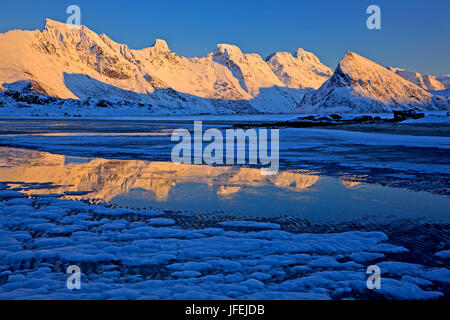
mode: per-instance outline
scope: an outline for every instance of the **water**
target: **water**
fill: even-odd
[[[0,295],[11,297],[7,284],[18,278],[16,295],[22,297],[35,285],[34,272],[40,270],[39,279],[50,279],[47,294],[56,294],[65,288],[65,265],[79,264],[88,278],[85,288],[91,289],[85,297],[97,296],[96,283],[136,290],[136,296],[142,295],[143,280],[160,280],[167,290],[161,290],[162,298],[167,292],[178,291],[182,282],[171,268],[177,265],[221,259],[223,266],[240,263],[238,277],[220,264],[186,281],[195,281],[206,290],[216,291],[216,284],[211,287],[207,276],[225,275],[224,288],[233,287],[225,293],[231,297],[245,297],[233,292],[242,279],[254,278],[254,270],[265,270],[264,290],[285,291],[285,282],[317,279],[317,290],[325,290],[334,298],[362,298],[405,297],[405,292],[416,297],[439,296],[410,286],[417,278],[431,280],[432,284],[423,286],[423,290],[440,292],[446,300],[450,291],[444,259],[434,254],[450,248],[450,187],[450,139],[443,137],[413,137],[314,129],[280,129],[280,171],[274,176],[263,176],[258,167],[175,164],[170,161],[172,130],[178,128],[192,129],[192,123],[129,120],[108,121],[16,120],[2,121],[0,127],[0,190],[7,188],[26,194],[29,199],[0,199],[3,249],[7,268],[14,276],[0,276]],[[370,263],[382,266],[384,292],[379,294],[365,290],[366,268]],[[269,223],[286,231],[272,239],[273,233],[245,227],[224,227],[221,223],[234,220]],[[145,230],[156,221],[140,209],[159,209],[156,213],[172,226]],[[222,130],[230,126],[230,122],[215,120],[205,127],[216,126]],[[356,290],[347,287],[347,275],[358,277]],[[309,292],[312,288],[296,286],[289,291]],[[284,262],[304,256],[312,262]],[[373,236],[385,240],[373,247]],[[378,253],[367,261],[360,255]],[[161,257],[169,257],[176,260],[154,262]],[[323,272],[333,274],[333,279],[325,280]],[[112,210],[105,207],[128,208],[133,210]],[[344,280],[338,284],[333,280],[336,275]],[[97,262],[97,256],[104,257],[105,261]],[[60,201],[53,198],[84,201]],[[49,255],[61,258],[38,258]],[[13,277],[24,274],[27,278]],[[102,293],[111,294],[107,288]]]
[[[421,217],[431,217],[445,220],[449,218],[447,209],[450,205],[450,198],[422,191],[412,191],[407,189],[384,187],[380,185],[361,182],[362,176],[356,181],[323,175],[313,170],[299,169],[283,170],[272,176],[261,175],[258,168],[175,164],[170,162],[134,160],[114,160],[98,158],[86,158],[60,155],[44,152],[2,147],[0,151],[0,178],[11,186],[24,188],[29,195],[57,193],[69,197],[88,200],[99,200],[103,202],[125,207],[166,209],[205,212],[212,211],[232,213],[239,217],[252,216],[274,217],[285,215],[315,219],[341,220],[359,218],[367,215],[390,216],[414,218]]]
[[[174,144],[170,140],[170,133],[177,128],[192,128],[192,123],[186,122],[118,121],[83,120],[73,121],[51,120],[23,120],[19,121],[3,121],[0,131],[0,182],[34,197],[51,194],[65,198],[139,209],[163,209],[184,228],[210,227],[223,220],[253,220],[279,223],[287,231],[298,233],[327,233],[351,231],[383,231],[395,243],[406,246],[412,252],[409,261],[416,261],[419,256],[422,263],[433,263],[433,252],[444,249],[449,246],[450,170],[450,139],[441,137],[418,137],[385,135],[314,129],[281,129],[280,134],[280,171],[275,176],[262,176],[258,168],[235,166],[182,165],[170,163],[170,151]],[[204,126],[229,127],[229,123],[215,122]]]
[[[280,129],[280,170],[310,170],[322,176],[331,176],[346,180],[379,184],[419,191],[427,191],[435,194],[450,195],[450,137],[428,137],[379,134],[317,129]],[[127,120],[102,121],[98,120],[9,120],[0,122],[0,146],[46,151],[55,154],[85,158],[121,159],[130,160],[144,160],[170,162],[172,149],[175,143],[171,142],[170,135],[174,129],[185,128],[192,130],[193,122],[171,121],[162,122]],[[230,127],[230,122],[213,120],[204,123],[204,128],[215,127],[223,130]]]

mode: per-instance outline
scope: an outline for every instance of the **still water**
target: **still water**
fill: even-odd
[[[302,217],[314,220],[351,220],[367,216],[407,218],[417,218],[426,217],[444,221],[448,220],[449,197],[422,191],[414,191],[404,188],[395,188],[364,182],[365,176],[344,175],[341,177],[327,176],[313,170],[299,169],[283,170],[272,176],[262,176],[257,168],[177,164],[161,161],[127,160],[116,160],[67,156],[38,151],[1,147],[0,152],[0,182],[16,188],[31,196],[40,196],[48,194],[74,199],[80,199],[112,204],[120,207],[161,209],[200,213],[221,212],[238,217],[278,217],[283,216]]]

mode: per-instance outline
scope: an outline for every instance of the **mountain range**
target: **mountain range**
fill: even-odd
[[[446,110],[449,105],[448,99],[433,95],[412,82],[407,80],[396,73],[372,61],[352,52],[348,52],[339,64],[334,73],[318,90],[307,93],[299,105],[297,111],[312,112],[336,112],[340,113],[361,112],[388,112],[394,109],[407,109],[416,108],[427,111],[440,110]]]
[[[360,56],[356,53],[348,52],[334,71],[322,63],[315,55],[300,48],[295,53],[277,52],[264,59],[257,54],[245,54],[236,46],[229,44],[220,44],[210,53],[203,57],[187,58],[172,52],[164,40],[157,39],[153,46],[139,50],[130,49],[127,45],[115,42],[104,34],[98,34],[83,26],[73,29],[62,23],[47,19],[44,29],[31,31],[13,30],[0,35],[0,91],[0,107],[55,113],[75,110],[80,113],[95,113],[100,109],[144,114],[149,113],[165,114],[235,113],[336,112],[381,112],[416,107],[425,110],[448,110],[450,103],[447,97],[436,95],[436,90],[449,89],[449,76],[435,77],[422,75],[395,68],[386,68]],[[425,90],[434,90],[432,94]]]

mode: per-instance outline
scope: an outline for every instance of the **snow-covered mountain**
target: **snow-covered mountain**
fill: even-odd
[[[163,110],[178,113],[279,112],[291,112],[302,98],[305,92],[298,87],[308,87],[310,75],[327,68],[317,60],[310,59],[297,68],[285,66],[283,73],[301,86],[286,85],[272,70],[271,64],[266,63],[258,54],[243,54],[238,47],[227,44],[219,44],[213,52],[201,58],[186,58],[171,52],[165,40],[156,40],[153,46],[139,50],[130,49],[127,45],[116,43],[104,34],[99,35],[83,26],[78,29],[69,29],[66,24],[47,19],[44,30],[27,31],[15,30],[0,35],[0,85],[5,89],[15,90],[20,87],[27,81],[40,93],[64,99],[85,99],[89,98],[123,100],[151,105],[153,112]],[[297,60],[304,59],[299,56]]]
[[[386,68],[353,52],[348,52],[341,61],[332,77],[327,80],[318,90],[307,93],[299,105],[296,111],[303,112],[388,112],[394,110],[416,108],[423,110],[447,110],[449,106],[449,100],[445,98],[434,96],[418,86]]]
[[[423,75],[417,72],[412,71],[393,67],[388,67],[388,69],[396,73],[407,80],[414,83],[423,89],[433,91],[444,90],[450,87],[450,81],[447,81],[447,83],[439,81],[438,77],[429,75]],[[444,79],[445,76],[441,76],[440,79]]]
[[[391,71],[355,54],[350,53],[342,60],[333,76],[331,69],[326,66],[312,53],[299,49],[293,54],[282,52],[274,53],[264,61],[258,54],[245,54],[236,45],[220,44],[210,53],[203,57],[187,58],[172,52],[164,40],[157,39],[153,46],[139,50],[130,49],[127,45],[116,43],[104,34],[97,34],[83,26],[77,29],[68,28],[66,24],[47,19],[44,30],[30,31],[14,30],[0,35],[0,92],[0,110],[7,112],[5,108],[21,108],[31,114],[64,114],[83,115],[91,113],[108,114],[141,114],[256,113],[260,112],[283,113],[295,111],[330,110],[349,112],[388,111],[394,106],[405,108],[415,106],[426,110],[447,108],[448,99],[435,97]],[[449,78],[432,79],[444,84]]]
[[[450,87],[450,74],[446,74],[444,75],[436,76],[436,80],[443,84],[446,89],[449,89]]]
[[[315,55],[300,48],[298,51],[293,54],[286,52],[277,52],[267,58],[267,63],[271,68],[272,70],[284,85],[291,88],[309,88],[318,89],[333,73],[331,69],[320,62],[320,61]]]

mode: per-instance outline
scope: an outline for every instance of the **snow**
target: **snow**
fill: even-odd
[[[443,97],[434,96],[390,70],[353,52],[348,52],[339,64],[333,76],[324,83],[318,90],[308,92],[296,110],[298,112],[351,113],[366,112],[388,112],[393,110],[417,108],[430,111],[437,110],[449,110],[449,100]]]
[[[315,55],[300,48],[293,54],[286,52],[277,52],[273,54],[266,59],[267,63],[278,78],[282,81],[285,86],[292,88],[309,88],[318,89],[333,73],[331,69],[320,62],[320,61]]]
[[[272,223],[267,223],[248,221],[229,221],[225,222],[222,222],[218,224],[225,227],[243,228],[264,229],[281,229],[280,225]]]
[[[429,90],[430,93],[438,96],[447,97],[447,98],[450,97],[450,88],[446,88],[448,89],[438,90]]]
[[[417,85],[423,89],[429,91],[437,91],[447,89],[446,85],[438,80],[437,77],[429,75],[423,75],[419,73],[412,71],[398,68],[388,67],[388,69],[396,73],[405,79]]]
[[[449,259],[450,259],[450,250],[444,250],[442,251],[436,252],[435,255],[440,258]]]
[[[450,113],[449,115],[447,111],[443,111],[439,112],[427,112],[425,113],[425,117],[418,119],[409,119],[401,122],[406,124],[411,123],[425,123],[446,124],[450,124]]]
[[[443,296],[438,287],[448,282],[450,270],[391,260],[404,249],[388,242],[388,237],[382,232],[351,232],[331,234],[295,234],[281,230],[258,230],[267,227],[279,229],[279,225],[257,223],[250,221],[224,221],[213,228],[201,229],[183,229],[172,220],[165,218],[153,218],[130,222],[117,214],[117,210],[76,201],[51,198],[47,200],[23,198],[29,201],[8,200],[4,197],[0,203],[0,256],[3,262],[0,268],[0,299],[322,299],[345,299],[369,294],[366,284],[366,269],[368,264],[378,264],[382,273],[381,290],[369,293],[392,299],[435,299]],[[66,288],[67,275],[64,270],[71,264],[78,264],[82,271],[82,289],[74,292]],[[227,230],[228,226],[243,227],[240,231]],[[106,218],[98,220],[98,216],[117,217],[114,221]],[[139,211],[135,211],[133,217],[145,217]],[[384,252],[390,252],[389,260],[385,259]],[[445,250],[436,256],[446,256]]]
[[[15,30],[0,35],[0,84],[5,89],[22,91],[31,86],[35,92],[69,100],[56,104],[48,109],[59,109],[62,103],[66,107],[62,114],[84,114],[83,107],[90,109],[88,113],[107,112],[100,107],[93,108],[87,98],[96,98],[91,101],[93,107],[102,98],[117,104],[121,101],[127,101],[127,105],[120,106],[125,114],[183,114],[218,113],[291,112],[303,96],[303,89],[285,87],[265,61],[258,54],[244,54],[238,47],[227,44],[219,44],[213,52],[203,57],[186,58],[171,51],[165,40],[157,39],[153,46],[138,50],[130,49],[127,45],[116,43],[104,34],[99,35],[83,26],[79,29],[70,29],[63,23],[47,19],[44,30],[27,31]],[[315,69],[314,61],[310,61],[302,70]],[[301,70],[289,69],[294,73],[293,77],[301,77]],[[49,111],[40,109],[32,112],[42,114]],[[83,103],[77,103],[77,99],[83,99]],[[117,114],[113,109],[110,114]],[[72,111],[68,106],[72,104]]]
[[[0,190],[0,199],[5,199],[20,198],[24,196],[19,192],[11,190]]]
[[[442,83],[447,89],[450,88],[450,74],[444,74],[446,75],[441,75],[436,77],[436,80]]]
[[[401,281],[394,279],[386,278],[382,278],[382,286],[380,292],[388,298],[391,299],[417,300],[420,299],[436,299],[444,295],[440,292],[434,291],[426,291],[422,290],[419,286],[413,283],[405,281]]]
[[[448,99],[439,93],[435,96],[425,91],[391,71],[353,53],[347,54],[334,73],[313,54],[300,48],[293,54],[285,52],[276,52],[265,61],[255,53],[243,53],[239,47],[231,44],[220,44],[210,53],[202,57],[187,58],[172,52],[165,40],[157,39],[152,46],[138,50],[130,49],[127,45],[116,43],[104,34],[100,35],[83,26],[78,29],[70,29],[63,23],[47,19],[44,30],[25,31],[15,30],[0,34],[0,89],[7,90],[0,93],[0,109],[2,114],[10,116],[98,116],[212,114],[259,113],[280,113],[321,111],[332,112],[372,112],[391,111],[394,106],[404,108],[417,107],[423,110],[448,110]],[[421,76],[422,82],[431,83],[426,89],[441,90],[449,80],[444,76],[436,78]],[[21,92],[21,96],[14,96],[14,92]],[[47,96],[59,98],[49,100]],[[352,78],[351,86],[347,81]],[[356,57],[356,62],[349,61]]]

